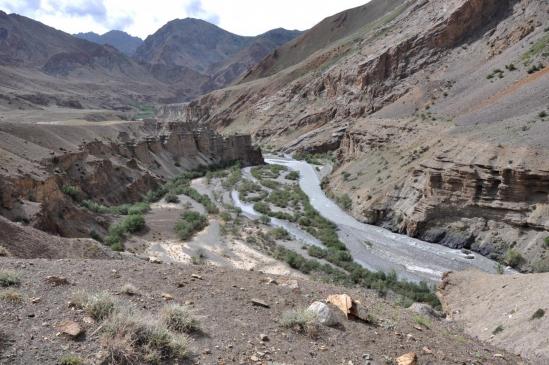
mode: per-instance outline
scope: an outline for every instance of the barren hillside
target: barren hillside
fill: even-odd
[[[327,19],[258,65],[241,84],[214,92],[186,106],[166,106],[163,117],[211,124],[228,133],[239,131],[251,132],[264,145],[287,151],[332,152],[338,163],[325,189],[337,195],[348,194],[353,202],[352,211],[360,219],[420,238],[457,248],[471,249],[525,270],[547,271],[547,249],[544,243],[548,228],[549,165],[546,158],[549,153],[547,113],[549,76],[547,69],[548,43],[547,2],[534,1],[452,0],[441,5],[439,1],[373,2]],[[364,11],[370,16],[357,17]],[[301,51],[291,52],[294,45]]]

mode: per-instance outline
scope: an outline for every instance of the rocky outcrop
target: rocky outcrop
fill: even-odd
[[[193,126],[181,123],[166,124],[149,121],[139,129],[118,132],[119,139],[95,139],[81,144],[71,151],[61,147],[61,153],[53,152],[41,160],[38,166],[40,174],[33,176],[32,172],[6,173],[0,180],[1,214],[13,220],[22,220],[48,232],[71,237],[88,237],[91,231],[103,233],[108,227],[110,221],[94,216],[74,203],[64,191],[70,187],[78,200],[89,199],[109,205],[140,201],[147,192],[155,189],[169,178],[188,170],[202,166],[223,165],[238,161],[244,166],[262,164],[263,158],[260,150],[253,146],[250,135],[237,135],[224,137],[206,128],[197,129]],[[25,145],[28,141],[13,138],[16,142],[11,145],[14,151]]]

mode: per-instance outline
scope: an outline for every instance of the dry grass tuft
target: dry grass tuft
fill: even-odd
[[[19,303],[23,301],[23,297],[21,293],[17,291],[12,289],[8,289],[1,292],[0,293],[0,300],[13,303]]]
[[[305,333],[313,338],[318,337],[320,330],[320,326],[317,320],[317,317],[315,313],[306,309],[293,309],[284,312],[281,317],[280,322],[281,326],[288,328],[294,329],[298,332]]]
[[[117,309],[118,303],[116,299],[110,294],[106,292],[102,292],[90,294],[84,291],[78,291],[72,295],[71,300],[72,305],[83,310],[90,316],[97,321],[101,321],[105,319]]]
[[[198,332],[201,330],[199,321],[193,316],[189,308],[185,306],[183,306],[176,304],[172,304],[174,305],[165,306],[162,311],[161,316],[161,320],[164,325],[171,330],[175,332],[182,333],[189,333]]]

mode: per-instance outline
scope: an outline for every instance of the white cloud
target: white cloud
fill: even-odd
[[[277,27],[303,30],[311,27],[326,17],[349,8],[361,5],[369,0],[341,0],[337,1],[301,0],[159,0],[152,1],[128,0],[0,0],[0,9],[10,12],[14,12],[27,16],[51,26],[69,33],[92,31],[102,33],[112,29],[120,29],[143,38],[153,33],[164,24],[176,18],[195,17],[214,23],[227,30],[240,35],[256,35]]]

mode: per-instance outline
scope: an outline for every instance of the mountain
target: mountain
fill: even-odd
[[[250,67],[255,65],[276,48],[298,36],[301,32],[282,29],[276,29],[255,37],[246,37],[233,34],[205,21],[191,18],[173,20],[169,22],[152,35],[146,38],[143,44],[136,50],[135,59],[144,64],[149,64],[158,77],[165,79],[164,75],[178,75],[189,74],[192,79],[179,77],[173,82],[182,83],[192,82],[198,77],[196,73],[209,78],[203,85],[201,93],[225,86],[240,78]],[[174,80],[172,76],[168,80]]]
[[[164,106],[163,116],[214,126],[226,133],[252,133],[258,143],[287,152],[312,153],[330,153],[335,159],[335,166],[325,185],[328,192],[352,202],[351,212],[360,220],[453,248],[475,251],[523,271],[549,271],[546,237],[549,230],[549,130],[547,103],[549,83],[549,24],[544,16],[549,10],[548,2],[525,1],[467,0],[436,1],[374,0],[365,5],[331,16],[300,36],[279,48],[254,67],[237,85],[214,91],[186,105]]]
[[[0,106],[9,109],[41,108],[52,105],[82,107],[99,107],[113,109],[127,109],[129,105],[137,100],[164,97],[169,98],[175,95],[149,73],[146,68],[109,45],[99,45],[70,35],[23,16],[0,12],[0,78],[2,82],[0,89],[3,96]]]
[[[108,44],[114,47],[123,53],[128,56],[133,56],[136,50],[143,42],[141,38],[132,36],[122,31],[117,30],[113,30],[108,32],[101,35],[93,32],[82,33],[74,34],[74,36],[83,39],[99,44],[103,45]]]

